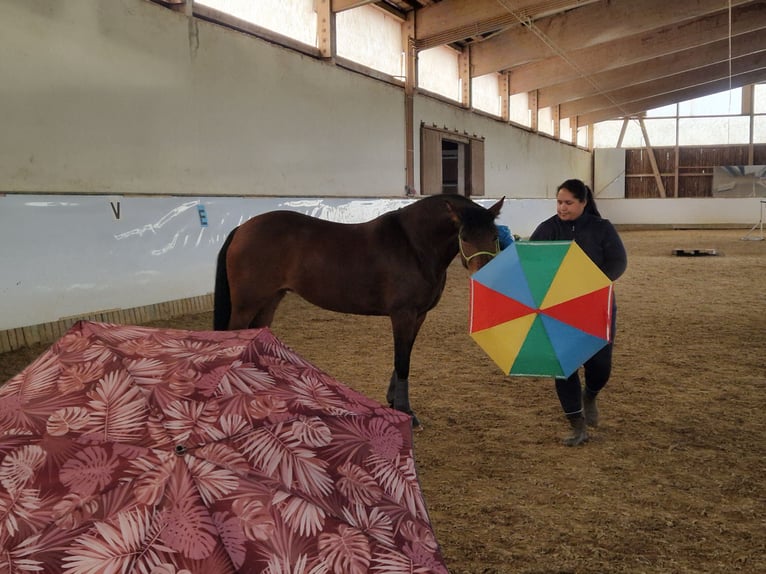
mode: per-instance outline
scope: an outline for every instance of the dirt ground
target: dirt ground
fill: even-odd
[[[600,398],[602,422],[587,445],[568,449],[559,442],[567,430],[551,380],[505,377],[468,335],[468,275],[458,263],[452,265],[443,301],[428,316],[415,347],[411,375],[411,401],[426,430],[414,436],[419,474],[436,534],[452,574],[549,573],[766,573],[766,241],[741,241],[746,230],[622,231],[629,256],[628,272],[617,282],[618,325],[613,376]],[[320,310],[290,295],[280,308],[272,330],[288,345],[342,382],[382,402],[393,361],[389,319],[342,315]],[[43,350],[37,347],[0,355],[0,380],[6,381]],[[154,324],[176,328],[207,329],[212,323],[209,312]],[[676,257],[674,249],[717,249],[719,256]]]

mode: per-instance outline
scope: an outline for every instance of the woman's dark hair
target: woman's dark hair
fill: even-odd
[[[600,217],[602,217],[596,205],[595,199],[591,190],[584,182],[578,179],[569,179],[557,187],[557,192],[562,189],[566,189],[576,197],[580,202],[586,202],[584,212]]]

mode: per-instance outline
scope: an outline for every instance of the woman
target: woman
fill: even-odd
[[[590,188],[579,179],[569,179],[557,188],[557,214],[541,223],[530,236],[530,240],[574,240],[604,273],[614,282],[623,274],[627,266],[627,255],[623,244],[615,228],[608,220],[601,218]],[[581,387],[580,377],[577,371],[567,378],[556,378],[555,383],[557,394],[564,412],[574,433],[563,441],[566,446],[575,446],[587,442],[589,438],[587,426],[597,427],[599,416],[596,401],[597,396],[607,383],[611,372],[613,339],[615,331],[616,306],[613,302],[612,317],[612,341],[584,363],[585,386]]]

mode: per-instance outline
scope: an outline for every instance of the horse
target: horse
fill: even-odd
[[[288,291],[294,292],[310,303],[335,312],[390,317],[394,343],[394,366],[386,396],[389,405],[412,416],[413,429],[421,426],[409,402],[409,373],[412,347],[428,312],[438,304],[445,286],[447,268],[458,254],[469,273],[473,273],[493,258],[500,250],[495,222],[504,202],[504,197],[487,209],[464,196],[443,194],[426,197],[362,223],[337,223],[286,210],[271,211],[254,216],[232,230],[224,241],[217,258],[214,298],[214,330],[225,330],[270,327],[279,303]]]

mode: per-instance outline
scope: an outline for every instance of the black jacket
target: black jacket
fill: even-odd
[[[623,244],[616,230],[609,220],[584,212],[579,218],[573,221],[563,221],[556,215],[540,223],[530,237],[531,241],[546,240],[574,240],[579,246],[613,282],[625,272],[627,265],[627,255]]]

